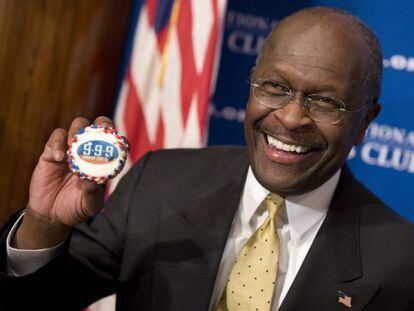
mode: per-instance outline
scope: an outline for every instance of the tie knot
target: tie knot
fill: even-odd
[[[285,201],[284,198],[274,193],[269,193],[266,198],[266,207],[269,213],[269,217],[272,218],[274,218],[280,209],[284,204]]]

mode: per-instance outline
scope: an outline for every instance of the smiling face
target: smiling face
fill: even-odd
[[[269,79],[281,82],[296,90],[296,94],[289,104],[282,109],[274,110],[258,103],[251,92],[249,98],[245,121],[245,131],[252,169],[259,182],[268,189],[283,195],[292,194],[299,194],[315,189],[327,180],[343,165],[352,146],[361,143],[367,126],[379,109],[373,106],[358,113],[342,113],[339,122],[333,125],[314,122],[306,114],[301,102],[307,95],[316,93],[342,100],[351,111],[364,106],[364,78],[367,71],[368,57],[367,48],[361,36],[340,23],[327,25],[315,17],[300,17],[283,23],[271,36],[266,51],[252,74],[252,81],[259,79]]]

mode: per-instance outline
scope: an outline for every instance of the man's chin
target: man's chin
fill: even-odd
[[[281,165],[277,169],[276,167],[268,168],[262,166],[256,167],[252,166],[253,173],[261,185],[270,191],[283,195],[298,195],[310,191],[315,183],[315,180],[310,179],[310,172],[298,172],[287,169]]]

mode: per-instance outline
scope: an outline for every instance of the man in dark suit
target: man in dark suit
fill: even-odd
[[[59,129],[53,132],[32,176],[29,202],[21,224],[13,218],[2,234],[2,274],[0,281],[3,294],[0,307],[12,309],[35,308],[69,310],[78,309],[107,294],[117,292],[119,310],[215,310],[228,295],[226,281],[241,247],[238,240],[246,232],[262,228],[259,222],[267,212],[250,203],[262,193],[272,192],[285,199],[285,207],[275,225],[280,241],[279,267],[267,310],[414,310],[414,268],[414,229],[354,179],[344,163],[352,146],[360,144],[368,125],[380,110],[378,99],[380,90],[382,53],[376,38],[368,28],[353,16],[335,9],[313,8],[292,15],[279,24],[269,37],[251,75],[251,89],[245,121],[245,128],[248,153],[242,148],[220,147],[201,150],[174,150],[149,153],[141,159],[121,182],[102,212],[92,220],[84,221],[103,207],[102,188],[82,181],[68,171],[64,156],[68,139],[89,122],[80,118],[74,121],[69,132]],[[12,254],[20,249],[33,249],[38,262],[28,269],[26,259]],[[38,256],[38,248],[49,252],[41,260]],[[98,118],[95,123],[112,123],[108,118]],[[234,310],[256,310],[251,305]]]

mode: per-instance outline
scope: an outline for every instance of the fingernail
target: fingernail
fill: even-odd
[[[104,122],[100,125],[108,128],[113,128],[113,125],[109,123],[105,122]]]
[[[64,154],[61,150],[55,150],[54,153],[54,157],[56,161],[61,161],[63,160],[65,155]]]

